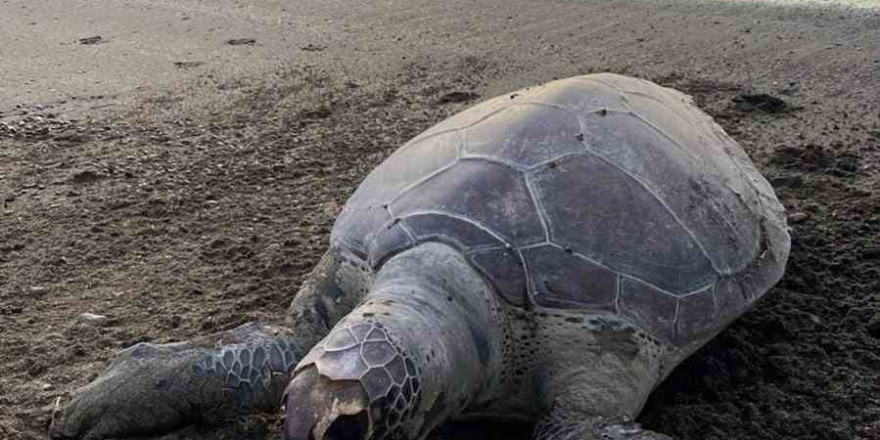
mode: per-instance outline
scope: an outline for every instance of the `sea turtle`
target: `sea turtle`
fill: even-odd
[[[106,372],[54,414],[49,436],[53,439],[123,437],[168,431],[209,414],[285,407],[284,439],[292,440],[422,439],[442,421],[463,416],[507,417],[536,421],[536,440],[667,439],[632,422],[651,391],[676,365],[750,307],[781,278],[791,247],[782,205],[742,149],[683,93],[642,80],[611,74],[595,74],[561,80],[491,99],[440,122],[400,148],[367,177],[344,207],[332,230],[329,249],[294,298],[285,328],[256,323],[186,342],[162,345],[142,343],[123,351]]]

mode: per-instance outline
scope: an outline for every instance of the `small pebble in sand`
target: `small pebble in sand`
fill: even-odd
[[[101,325],[107,322],[107,316],[89,313],[84,313],[78,316],[78,321],[85,324],[94,325]]]
[[[249,45],[253,45],[257,42],[256,41],[255,39],[247,38],[238,38],[234,39],[227,40],[227,44],[234,46]]]

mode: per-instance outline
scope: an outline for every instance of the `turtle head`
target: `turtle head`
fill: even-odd
[[[389,337],[388,329],[377,323],[363,323],[352,326],[342,326],[335,329],[302,360],[285,392],[283,399],[286,415],[284,430],[284,440],[362,440],[404,437],[411,438],[423,428],[421,418],[415,417],[419,385],[415,365]]]
[[[478,406],[495,398],[495,381],[501,368],[503,333],[493,312],[495,298],[491,289],[456,249],[439,245],[424,245],[396,256],[385,263],[364,301],[340,321],[296,366],[285,394],[286,414],[284,436],[286,440],[376,440],[404,438],[421,438],[443,421],[462,412],[470,405]]]

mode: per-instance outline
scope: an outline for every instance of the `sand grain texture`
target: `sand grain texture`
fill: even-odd
[[[117,350],[140,341],[171,342],[257,320],[279,321],[298,285],[325,248],[334,217],[364,175],[410,137],[476,101],[532,84],[588,72],[609,71],[644,77],[689,93],[743,146],[776,189],[790,216],[794,246],[787,275],[768,297],[679,368],[653,395],[639,421],[682,439],[880,439],[880,95],[880,5],[870,2],[817,2],[808,8],[797,2],[488,0],[479,2],[308,0],[289,2],[194,1],[82,2],[0,0],[0,342],[0,439],[43,439],[53,401],[92,380]],[[280,438],[280,415],[246,417],[220,427],[194,427],[166,438]],[[447,428],[441,438],[525,438],[521,429],[478,424]],[[761,93],[784,100],[787,107],[761,105]],[[79,319],[85,312],[106,317],[100,320]]]

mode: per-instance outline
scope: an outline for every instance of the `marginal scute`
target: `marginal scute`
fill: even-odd
[[[739,316],[741,310],[745,309],[749,301],[748,293],[744,290],[740,282],[732,278],[726,277],[719,280],[715,287],[715,297],[717,302],[718,314],[718,319],[722,324],[726,324]]]
[[[571,154],[583,151],[583,147],[578,138],[581,133],[581,128],[577,117],[564,109],[540,104],[522,104],[509,107],[464,130],[465,146],[465,157],[472,156],[492,158],[525,168]]]
[[[644,283],[630,279],[622,279],[618,302],[620,313],[638,323],[654,335],[660,336],[669,341],[673,339],[678,298],[660,291],[653,287]]]
[[[769,248],[763,249],[761,253],[752,264],[736,277],[742,284],[742,288],[750,303],[759,298],[761,294],[771,288],[781,277],[789,251],[789,245],[788,241],[778,237],[774,237],[775,234],[784,234],[786,232],[769,230],[764,237]]]
[[[527,289],[525,268],[519,256],[512,249],[499,249],[471,255],[471,261],[488,279],[495,287],[497,292],[509,303],[518,306],[524,306],[527,302]]]
[[[680,298],[679,303],[678,319],[676,325],[675,339],[677,343],[684,344],[689,341],[698,340],[702,337],[711,335],[717,328],[717,320],[716,303],[714,295],[714,284],[707,287],[694,293]]]
[[[617,274],[610,270],[552,245],[522,250],[533,285],[534,302],[543,307],[565,309],[585,309],[614,311],[614,304],[617,288]]]

